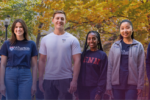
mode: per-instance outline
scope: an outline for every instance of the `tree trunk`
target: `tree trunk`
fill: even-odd
[[[148,26],[147,27],[149,35],[148,38],[150,38],[150,14],[147,15],[148,21]]]
[[[38,30],[38,34],[36,40],[36,46],[39,51],[39,43],[41,36],[41,32],[42,31]],[[41,28],[43,24],[42,22],[39,26],[39,28]]]

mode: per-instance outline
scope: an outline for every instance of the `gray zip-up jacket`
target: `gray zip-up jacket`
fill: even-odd
[[[145,58],[144,49],[142,44],[136,40],[133,39],[133,43],[131,45],[129,49],[128,70],[129,70],[128,81],[127,83],[130,85],[137,85],[137,89],[143,89],[144,85],[144,64]],[[113,89],[112,88],[112,85],[119,85],[119,71],[120,67],[121,51],[122,47],[121,44],[121,40],[117,41],[112,45],[110,50],[109,52],[108,61],[107,78],[107,85],[106,89],[109,90]]]

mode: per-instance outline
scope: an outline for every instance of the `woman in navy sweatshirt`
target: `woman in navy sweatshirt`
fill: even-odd
[[[106,85],[106,80],[107,66],[108,62],[106,53],[104,52],[103,51],[102,47],[99,33],[95,31],[89,31],[86,37],[86,41],[84,47],[84,48],[81,59],[81,67],[79,77],[78,88],[78,92],[79,98],[80,100],[84,99],[89,100],[98,100],[103,97],[102,96],[102,95],[105,91]],[[90,50],[87,50],[89,46]]]

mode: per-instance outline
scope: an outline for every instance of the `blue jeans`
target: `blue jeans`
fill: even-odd
[[[9,99],[13,100],[12,99],[16,100],[19,99],[19,100],[22,99],[29,99],[27,100],[31,99],[31,93],[32,81],[32,77],[30,69],[28,69],[24,67],[6,67],[5,75],[5,79],[6,93],[6,99],[10,100]]]
[[[137,100],[137,89],[128,89],[124,90],[120,89],[113,89],[113,95],[115,100]]]
[[[2,96],[1,100],[6,100],[6,97],[2,95]]]

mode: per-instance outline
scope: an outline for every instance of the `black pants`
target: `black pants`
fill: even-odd
[[[39,86],[39,81],[37,81],[37,85],[36,96],[35,95],[36,99],[37,100],[43,100],[44,99],[44,95],[42,91],[40,91]]]
[[[95,86],[82,86],[80,87],[79,85],[78,90],[78,92],[79,100],[95,100],[95,96],[97,92],[97,87]]]
[[[68,91],[70,87],[70,81],[71,83],[72,79],[63,79],[61,80],[44,80],[44,84],[43,85],[45,93],[44,94],[44,99],[47,100],[59,100],[57,99],[62,100],[72,100],[73,96],[72,98],[72,93],[71,95]]]

